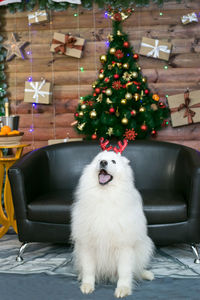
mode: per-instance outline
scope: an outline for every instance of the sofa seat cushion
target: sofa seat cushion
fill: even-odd
[[[175,223],[182,222],[187,220],[187,204],[185,200],[182,195],[177,192],[173,192],[162,190],[143,190],[140,191],[143,198],[144,211],[149,225],[158,224],[162,224]]]
[[[40,222],[60,224],[69,224],[70,222],[71,205],[73,201],[73,194],[71,190],[62,190],[60,191],[50,192],[50,193],[42,195],[39,197],[35,199],[30,203],[28,205],[28,212],[27,210],[29,220]]]

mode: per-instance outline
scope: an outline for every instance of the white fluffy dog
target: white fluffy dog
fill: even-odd
[[[112,281],[117,281],[117,286],[115,292],[116,297],[124,297],[131,294],[133,279],[138,280],[144,279],[151,280],[154,278],[154,274],[146,269],[152,255],[154,246],[152,241],[147,235],[146,219],[143,212],[142,201],[141,196],[135,187],[133,174],[128,159],[112,151],[103,151],[95,157],[91,164],[86,166],[80,179],[75,195],[75,201],[72,210],[72,239],[74,243],[74,254],[75,264],[81,280],[81,291],[86,294],[94,291],[95,284],[95,280],[104,279]]]

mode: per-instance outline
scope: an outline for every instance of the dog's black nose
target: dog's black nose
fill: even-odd
[[[106,160],[102,160],[101,162],[100,160],[100,166],[103,168],[107,166],[108,162]]]

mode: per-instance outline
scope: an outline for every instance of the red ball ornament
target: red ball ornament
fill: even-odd
[[[140,88],[140,86],[137,86],[137,90],[141,89]]]
[[[115,113],[115,110],[112,106],[109,110],[109,112],[110,114]]]
[[[93,95],[95,98],[97,94],[95,93],[93,93]]]
[[[95,91],[98,95],[101,91],[100,88],[95,88]]]
[[[94,140],[97,139],[97,135],[95,134],[94,134],[90,137]]]
[[[102,93],[105,93],[107,91],[103,90],[102,89]]]
[[[159,102],[159,107],[161,108],[165,108],[166,107],[164,103],[163,102]]]
[[[149,90],[147,89],[146,88],[144,92],[146,95],[149,94]]]
[[[75,114],[75,117],[78,117],[79,115],[79,113],[77,111]]]
[[[123,88],[125,89],[126,88],[126,84],[122,85]]]
[[[154,137],[156,137],[157,133],[155,129],[154,128],[151,132],[151,136]]]
[[[142,131],[146,131],[147,130],[147,126],[144,124],[142,125],[140,126],[142,127],[140,127]]]
[[[132,116],[135,116],[136,115],[136,111],[134,110],[132,110],[131,113]]]
[[[139,55],[135,53],[133,56],[134,59],[138,59],[139,57]]]
[[[104,69],[100,69],[100,73],[103,73],[104,71]]]
[[[110,81],[109,77],[107,77],[103,80],[107,83]]]
[[[129,47],[129,42],[125,41],[123,44],[124,47],[127,48]]]
[[[116,79],[120,78],[119,77],[119,74],[114,74],[113,78],[114,77]]]

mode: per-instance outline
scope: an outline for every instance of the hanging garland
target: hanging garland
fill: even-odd
[[[73,4],[68,2],[62,2],[58,3],[51,0],[23,0],[19,3],[15,3],[7,5],[6,5],[11,13],[15,13],[17,11],[29,11],[33,10],[36,5],[38,6],[40,10],[46,9],[50,9],[54,11],[62,11],[67,9],[68,7],[77,8],[77,4]],[[159,6],[163,5],[165,2],[169,2],[171,0],[122,0],[124,1],[118,0],[94,0],[96,1],[90,0],[82,0],[81,3],[82,7],[86,9],[92,9],[93,3],[97,4],[99,8],[103,9],[106,6],[111,6],[114,8],[119,8],[121,7],[126,8],[134,6],[140,7],[147,6],[151,3],[155,3]],[[178,4],[179,2],[180,4],[181,0],[176,0]],[[0,6],[0,9],[4,7],[6,6]]]

